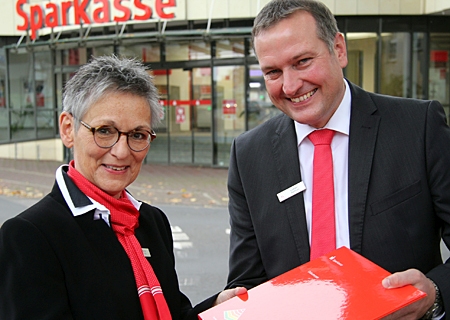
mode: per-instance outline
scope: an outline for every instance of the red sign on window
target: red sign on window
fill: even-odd
[[[185,122],[186,118],[185,112],[185,108],[184,107],[176,106],[175,110],[176,112],[176,123],[180,124]]]
[[[226,115],[235,115],[236,113],[236,100],[232,99],[228,100],[223,100],[222,105],[223,114]]]
[[[448,51],[446,50],[431,50],[430,54],[430,58],[432,62],[447,62],[448,60]]]

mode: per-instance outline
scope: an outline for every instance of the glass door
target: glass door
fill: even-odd
[[[211,68],[206,67],[204,68],[195,68],[191,70],[192,80],[192,94],[189,102],[190,106],[190,111],[192,126],[192,137],[193,163],[198,164],[204,164],[211,165],[212,163],[213,150],[212,139],[212,107],[213,105],[211,85]]]
[[[440,101],[448,117],[450,118],[450,96],[449,92],[450,84],[450,68],[449,64],[450,50],[450,34],[441,33],[439,34],[431,34],[430,49],[429,79],[429,98],[431,99]]]
[[[168,70],[153,70],[151,72],[154,78],[154,81],[160,96],[160,103],[163,108],[163,113],[161,117],[159,125],[154,129],[157,137],[151,144],[149,151],[146,158],[146,162],[159,163],[169,163],[169,141],[170,134],[168,129],[169,125],[169,101],[173,99],[172,95],[176,94],[176,89],[172,88],[167,85],[169,72]]]
[[[229,163],[230,148],[233,140],[241,133],[245,131],[245,104],[246,100],[245,93],[245,70],[244,66],[221,66],[214,68],[215,101],[216,101],[214,113],[215,127],[214,143],[215,143],[214,165],[228,167]]]
[[[149,154],[148,161],[153,162],[166,162],[174,164],[212,164],[212,115],[211,76],[210,68],[196,68],[192,69],[180,69],[158,70],[153,71],[156,85],[159,91],[161,98],[160,102],[164,107],[165,112],[161,124],[156,130],[157,138],[152,144],[152,150]]]

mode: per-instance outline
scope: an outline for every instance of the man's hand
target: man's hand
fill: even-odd
[[[247,293],[247,289],[244,287],[238,287],[231,289],[227,289],[221,292],[218,296],[213,305],[214,306],[226,301],[234,297],[235,296]]]
[[[426,277],[423,273],[416,269],[409,269],[405,271],[395,273],[383,279],[382,284],[385,288],[390,289],[401,287],[410,284],[428,295],[424,298],[419,300],[384,318],[384,320],[403,319],[401,320],[412,319],[420,319],[434,303],[436,292],[432,281]]]

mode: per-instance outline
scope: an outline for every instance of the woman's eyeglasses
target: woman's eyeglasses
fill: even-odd
[[[156,137],[155,131],[140,130],[140,129],[127,132],[122,132],[113,126],[106,126],[92,127],[83,121],[79,120],[81,124],[93,133],[95,143],[101,148],[110,148],[114,146],[119,140],[121,135],[126,135],[127,139],[127,143],[130,149],[136,152],[144,151]]]

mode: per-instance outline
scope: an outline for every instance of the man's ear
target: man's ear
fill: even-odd
[[[60,137],[64,145],[69,149],[73,147],[74,141],[75,130],[74,125],[74,118],[71,114],[66,112],[62,112],[59,118],[59,129]]]
[[[337,58],[342,69],[343,69],[347,66],[348,62],[347,51],[345,39],[343,34],[338,32],[335,37],[334,46],[335,54]]]

